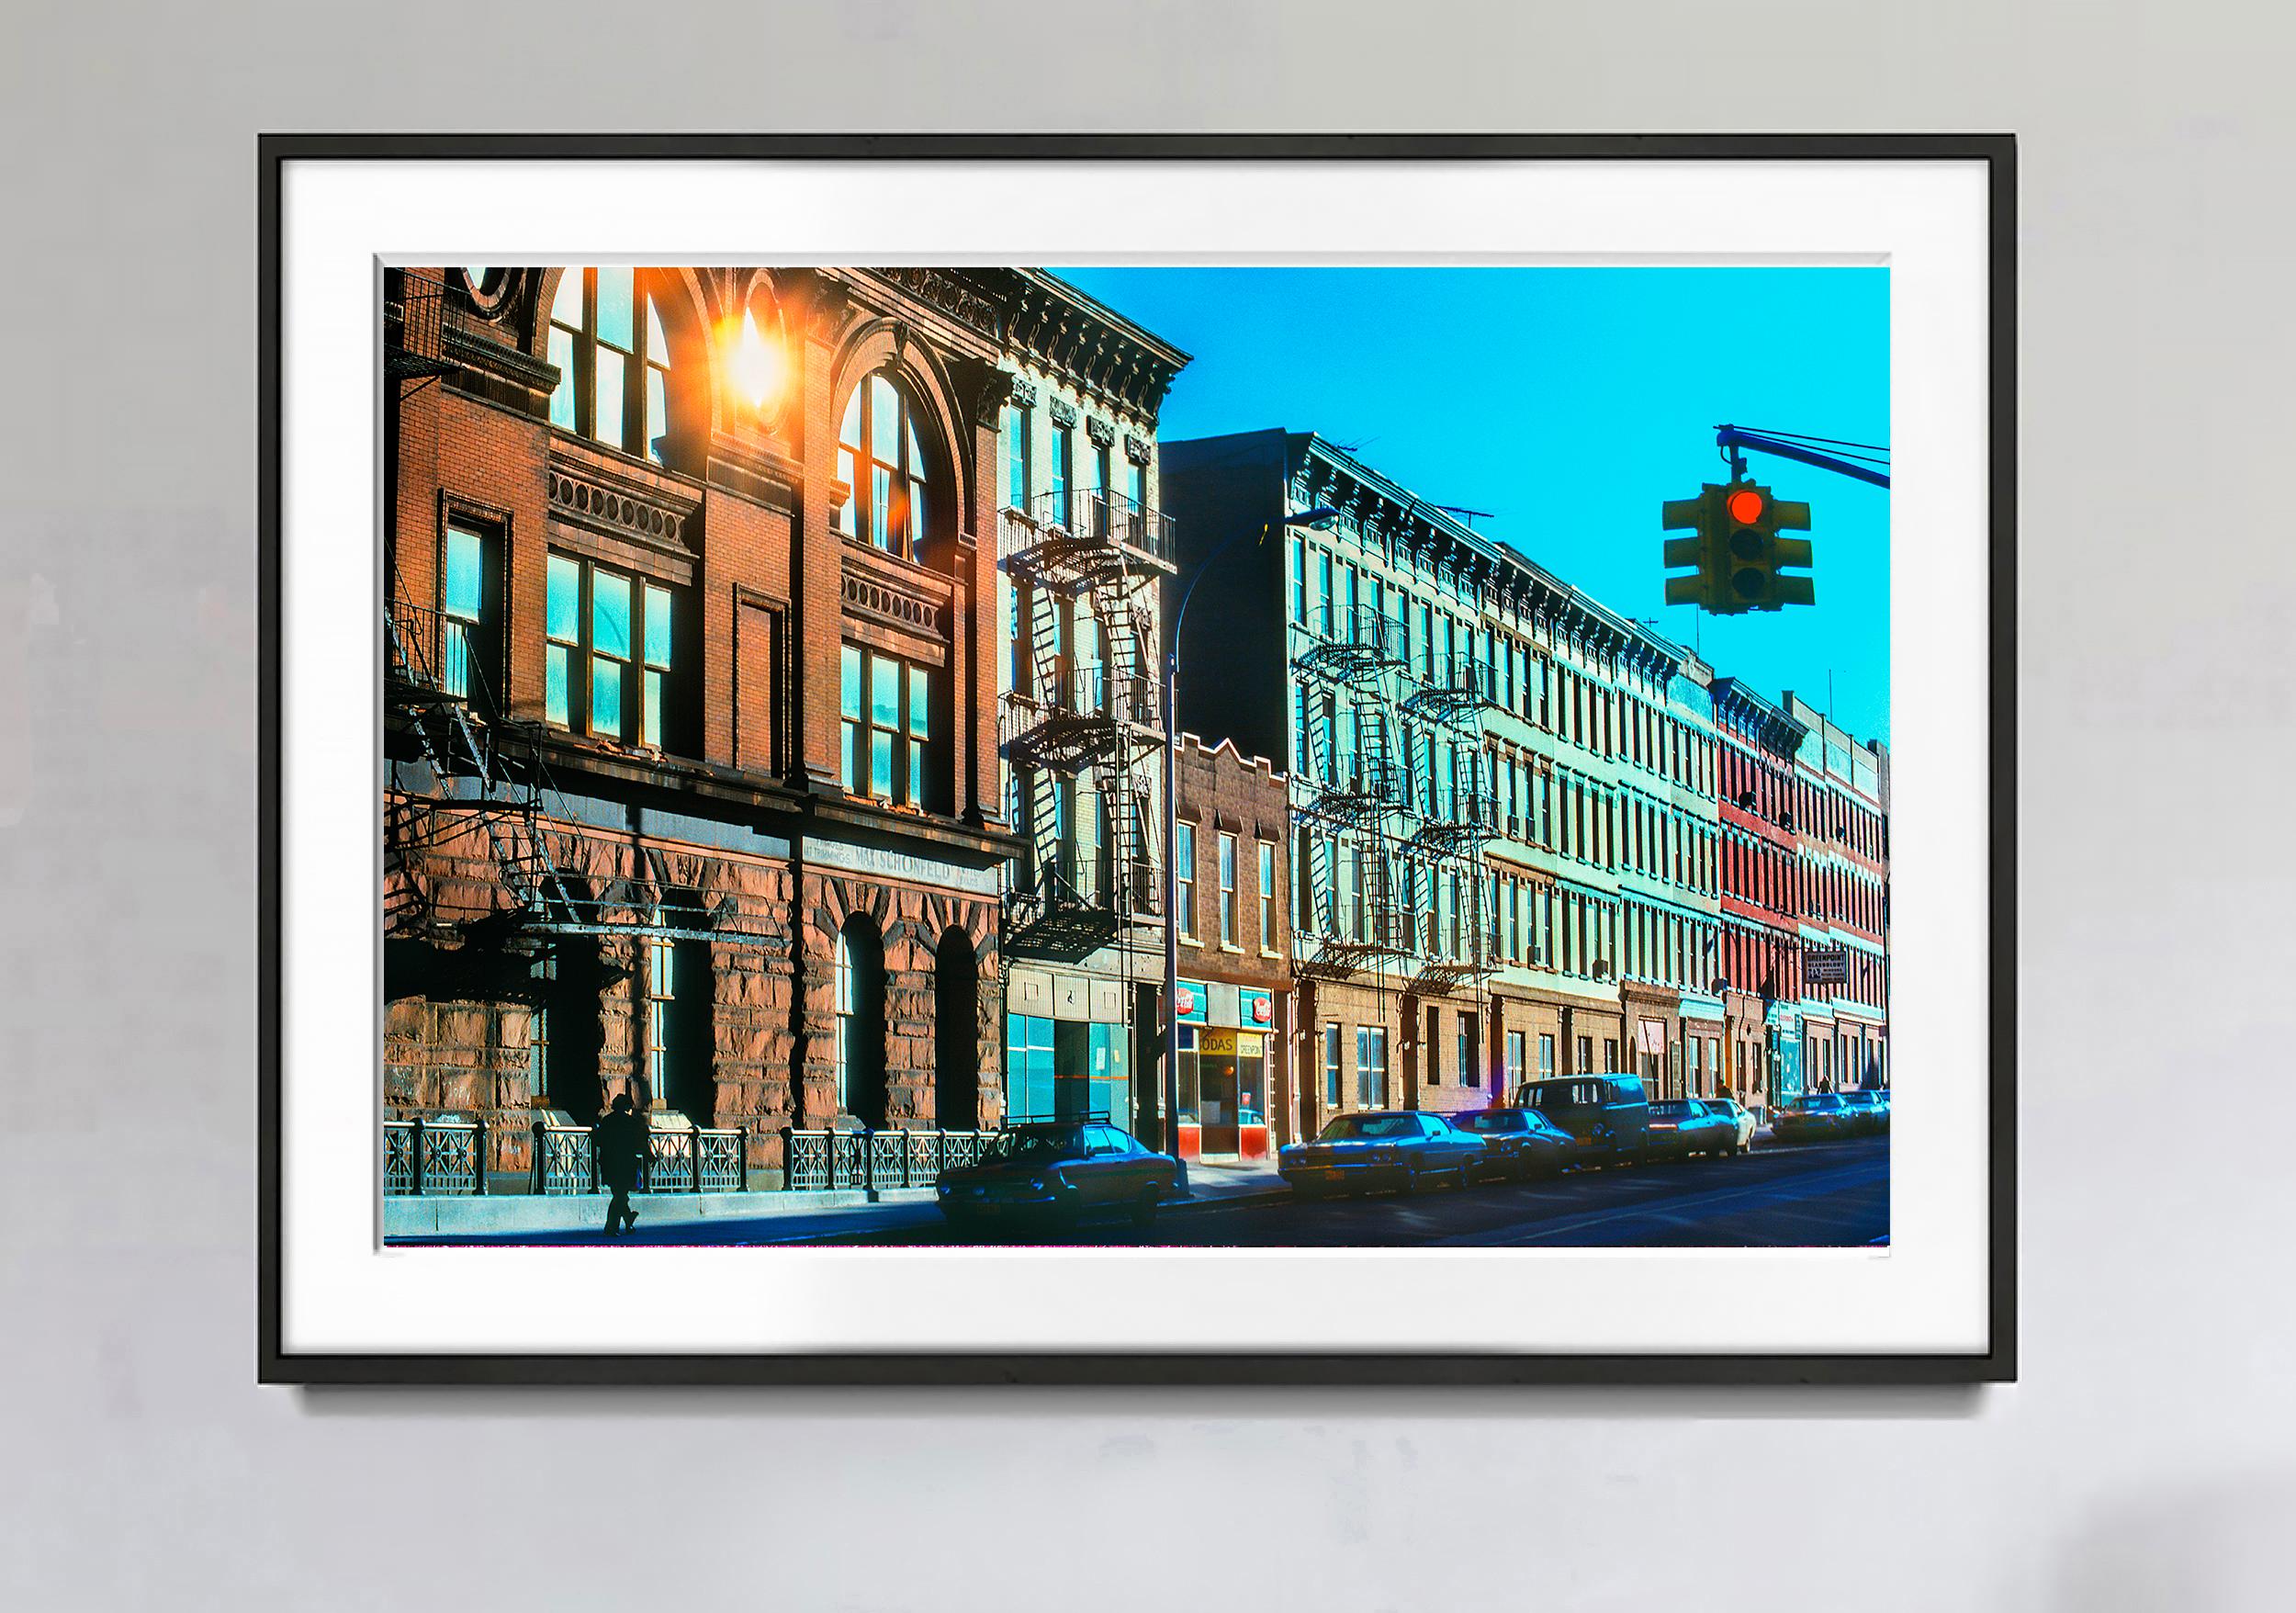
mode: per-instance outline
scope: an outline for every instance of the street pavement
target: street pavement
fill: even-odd
[[[1837,1143],[1761,1148],[1733,1159],[1705,1159],[1573,1172],[1527,1184],[1495,1183],[1405,1197],[1388,1193],[1346,1200],[1297,1201],[1265,1175],[1244,1190],[1169,1208],[1144,1235],[1121,1222],[1088,1224],[1069,1232],[1015,1232],[1001,1243],[1182,1246],[1502,1246],[1528,1247],[1865,1246],[1887,1243],[1889,1229],[1889,1143],[1884,1136]],[[948,1246],[985,1241],[979,1233],[953,1234],[932,1203],[898,1203],[825,1211],[816,1213],[639,1227],[614,1246],[724,1245]],[[593,1244],[604,1241],[592,1233],[421,1240],[477,1244]]]

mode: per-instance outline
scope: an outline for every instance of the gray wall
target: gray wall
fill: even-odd
[[[2216,0],[1548,5],[1205,0],[1129,8],[892,4],[642,7],[564,0],[549,7],[39,5],[12,12],[0,73],[6,145],[0,570],[29,620],[28,731],[1,744],[0,956],[0,1603],[19,1607],[401,1608],[466,1585],[505,1606],[626,1609],[693,1597],[800,1608],[1007,1607],[1047,1576],[1064,1601],[1145,1608],[1172,1599],[1336,1608],[1475,1606],[2078,1609],[2285,1605],[2274,1556],[2296,1493],[2289,1218],[2286,872],[2291,544],[2286,526],[2292,137],[2285,15]],[[2016,129],[2025,139],[2025,1382],[1991,1393],[294,1393],[253,1386],[253,133],[262,128],[781,127]],[[1751,1520],[1784,1504],[1854,1517],[1773,1553]],[[2179,1088],[2254,1108],[2161,1106]]]

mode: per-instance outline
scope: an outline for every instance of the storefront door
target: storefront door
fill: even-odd
[[[1236,1031],[1205,1026],[1198,1032],[1199,1119],[1201,1129],[1200,1153],[1206,1157],[1234,1157],[1240,1151],[1240,1102]]]

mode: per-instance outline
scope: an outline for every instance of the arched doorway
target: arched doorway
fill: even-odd
[[[979,1056],[977,1029],[978,968],[971,938],[961,929],[951,928],[942,938],[936,953],[936,1008],[937,1033],[935,1101],[936,1125],[948,1130],[974,1130],[979,1123]]]
[[[885,1038],[883,943],[872,924],[859,914],[849,919],[837,938],[833,964],[836,1029],[835,1056],[838,1109],[873,1128],[885,1124]]]

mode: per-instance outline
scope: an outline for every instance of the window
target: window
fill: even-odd
[[[1126,514],[1136,517],[1146,514],[1146,464],[1127,457],[1123,493],[1126,502]],[[1134,525],[1134,541],[1139,541],[1142,535]]]
[[[552,425],[585,435],[622,451],[668,464],[670,353],[647,274],[630,267],[567,268],[560,276],[550,314],[547,354],[560,374],[548,408]]]
[[[1277,950],[1277,919],[1275,849],[1272,842],[1261,841],[1256,843],[1259,882],[1260,946],[1264,952],[1272,953]]]
[[[1308,622],[1306,550],[1304,542],[1296,533],[1289,539],[1290,570],[1291,615],[1295,624],[1305,627]]]
[[[855,966],[849,937],[841,931],[835,943],[833,971],[836,1034],[835,1054],[836,1092],[839,1111],[850,1111],[858,1046],[858,998]]]
[[[882,370],[866,378],[853,389],[840,428],[837,474],[852,491],[834,519],[838,531],[906,558],[917,558],[924,547],[928,509],[928,468],[908,393]]]
[[[1329,1022],[1323,1028],[1324,1100],[1327,1107],[1336,1110],[1343,1102],[1342,1028],[1335,1022]]]
[[[546,592],[546,716],[554,725],[572,728],[576,712],[585,713],[585,731],[595,736],[671,750],[684,746],[675,655],[676,620],[683,603],[681,592],[588,561],[552,553],[547,558]]]
[[[1442,1075],[1440,1055],[1440,1009],[1431,1005],[1427,1010],[1426,1029],[1424,1043],[1426,1067],[1425,1078],[1429,1085],[1441,1084]]]
[[[1510,1030],[1505,1032],[1503,1063],[1504,1090],[1511,1091],[1525,1077],[1525,1033],[1520,1031]]]
[[[1359,1108],[1382,1108],[1386,1106],[1387,1032],[1385,1027],[1357,1026],[1357,1097]]]
[[[1176,898],[1180,933],[1193,942],[1197,937],[1196,910],[1196,825],[1179,820],[1175,826],[1175,873],[1177,885]]]
[[[1237,842],[1233,834],[1222,831],[1218,836],[1218,865],[1220,908],[1220,937],[1223,947],[1238,947],[1237,878]]]
[[[931,740],[932,695],[929,670],[850,643],[840,649],[841,779],[846,791],[922,809],[928,806],[925,761]]]
[[[1070,525],[1069,496],[1073,476],[1074,434],[1072,429],[1055,424],[1051,434],[1051,459],[1048,492],[1054,520],[1064,525]]]
[[[649,1095],[658,1100],[667,1097],[670,1055],[670,1023],[676,995],[676,958],[672,941],[654,936],[643,943],[647,955],[647,990],[644,1006],[644,1048]],[[660,908],[652,909],[651,919],[657,926],[663,921]]]
[[[1021,511],[1027,510],[1030,480],[1032,414],[1019,405],[1009,402],[1003,407],[1003,434],[1006,469],[1006,501],[1007,507]]]
[[[1539,1060],[1538,1074],[1541,1078],[1551,1077],[1555,1071],[1556,1039],[1554,1034],[1542,1032],[1539,1036]]]
[[[1458,1066],[1464,1086],[1480,1088],[1482,1081],[1479,1046],[1479,1021],[1477,1014],[1462,1013],[1458,1017]]]
[[[1592,1039],[1588,1036],[1582,1035],[1576,1038],[1575,1043],[1576,1062],[1573,1068],[1578,1072],[1583,1073],[1592,1071]]]
[[[1604,1042],[1604,1073],[1615,1073],[1618,1069],[1619,1042],[1614,1038],[1605,1038]]]
[[[495,668],[498,649],[499,617],[490,545],[480,534],[463,526],[450,525],[446,534],[444,573],[441,584],[441,618],[437,674],[444,693],[466,700],[477,694],[490,696],[487,674]]]

